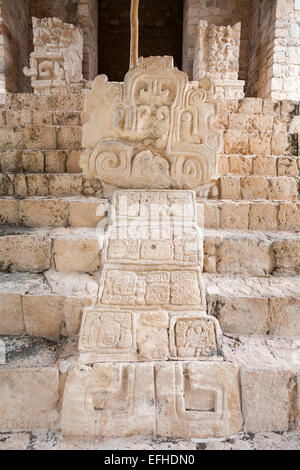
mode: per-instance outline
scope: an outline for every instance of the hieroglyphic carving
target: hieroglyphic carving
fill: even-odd
[[[106,305],[135,306],[141,305],[150,307],[160,305],[164,305],[170,308],[178,306],[197,306],[202,310],[204,307],[204,293],[199,269],[179,270],[174,271],[164,270],[155,270],[148,271],[138,270],[130,271],[119,266],[119,269],[111,268],[105,268],[101,280],[99,301],[100,305]]]
[[[193,76],[195,80],[199,80],[206,76],[212,79],[216,88],[216,97],[220,97],[228,99],[239,99],[244,97],[243,89],[245,82],[238,79],[239,65],[241,23],[237,23],[232,26],[217,26],[201,20],[198,25],[194,62],[193,71]]]
[[[97,307],[85,308],[79,342],[80,359],[81,363],[88,363],[118,360],[165,360],[169,359],[176,360],[222,360],[222,340],[221,331],[217,321],[214,317],[194,312],[175,315],[166,310],[146,311],[141,310],[115,311],[111,308]]]
[[[172,357],[181,359],[210,358],[221,353],[222,336],[220,328],[218,323],[214,317],[209,317],[203,314],[186,314],[182,315],[173,315],[170,320],[170,351]]]
[[[24,67],[24,75],[31,77],[32,87],[35,94],[65,94],[78,92],[83,88],[89,86],[82,76],[83,46],[83,35],[81,29],[71,24],[63,23],[59,18],[32,18],[34,51],[30,55],[30,68]]]
[[[103,182],[126,188],[194,188],[211,179],[216,172],[217,158],[221,140],[220,133],[212,126],[217,114],[217,102],[213,99],[214,89],[210,79],[189,83],[186,74],[173,67],[172,57],[158,57],[140,58],[137,66],[128,72],[123,83],[109,83],[104,75],[98,76],[93,83],[92,92],[86,97],[85,110],[90,117],[90,121],[86,123],[83,129],[83,147],[86,149],[81,158],[81,166],[85,174],[100,178]]]

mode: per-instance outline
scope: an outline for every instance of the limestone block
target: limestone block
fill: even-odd
[[[1,199],[0,202],[0,225],[17,225],[19,221],[18,204],[19,203],[15,200],[11,199]]]
[[[48,111],[33,111],[32,114],[32,124],[35,126],[45,125],[49,125],[53,123],[53,119],[52,114]]]
[[[81,113],[77,112],[68,112],[61,111],[53,113],[53,124],[57,126],[81,126]]]
[[[285,130],[285,132],[274,132],[272,136],[271,143],[271,153],[275,155],[289,155],[290,153],[290,144],[288,138],[288,134]]]
[[[259,131],[265,131],[272,132],[273,128],[273,116],[271,115],[267,115],[261,114],[263,115],[255,115],[249,116],[249,123],[252,128],[253,129]]]
[[[292,338],[298,339],[300,335],[300,299],[294,298],[287,298],[271,298],[269,302],[270,318],[270,334],[276,336]]]
[[[211,296],[208,301],[208,311],[209,315],[214,315],[219,320],[221,328],[224,334],[241,335],[265,335],[269,329],[269,324],[268,299],[262,298],[256,298],[242,297],[230,298],[215,296]]]
[[[244,275],[263,276],[270,273],[271,266],[269,254],[269,246],[267,242],[254,240],[246,238],[239,239],[225,239],[220,245],[217,252],[218,256],[217,268],[219,273],[224,274],[226,273]]]
[[[35,177],[31,178],[29,176],[29,182],[27,176],[23,174],[18,174],[14,175],[10,175],[10,178],[13,184],[14,192],[14,196],[24,198],[28,196],[29,190],[31,193],[32,189],[32,182],[34,182],[36,178]],[[46,188],[41,187],[40,190],[42,191],[44,190],[46,195],[48,190],[48,186],[47,184]],[[37,191],[36,185],[34,185],[34,190]]]
[[[104,216],[105,215],[97,215],[97,211],[98,211],[102,201],[95,198],[91,200],[81,201],[72,201],[69,207],[69,218],[68,218],[70,226],[77,227],[96,227],[97,225]]]
[[[26,235],[9,235],[0,237],[0,263],[2,272],[5,270],[27,272],[25,271],[34,272],[41,272],[50,268],[50,252],[51,240],[47,235],[37,236],[33,234]]]
[[[45,199],[41,200],[31,199],[27,199],[20,202],[20,219],[22,224],[28,227],[55,227],[64,226],[67,224],[68,212],[68,207],[67,203],[62,200],[57,200]]]
[[[0,335],[20,335],[24,334],[24,326],[22,309],[21,296],[18,294],[11,293],[11,294],[6,293],[4,294],[0,294]]]
[[[98,76],[93,83],[92,92],[85,97],[85,111],[90,120],[83,126],[83,135],[82,142],[85,149],[81,156],[80,164],[86,176],[98,178],[105,183],[125,188],[177,188],[181,189],[196,188],[208,181],[216,174],[218,153],[221,146],[221,133],[213,125],[218,109],[217,103],[214,98],[214,88],[210,79],[189,83],[187,75],[175,68],[171,56],[140,58],[137,66],[128,72],[123,83],[110,83],[104,75]]]
[[[62,149],[80,149],[81,147],[81,137],[82,132],[80,127],[64,126],[59,128],[58,132],[57,143],[57,148]]]
[[[250,115],[255,114],[261,114],[262,112],[262,108],[263,100],[260,98],[245,98],[239,102],[239,105],[238,112]]]
[[[23,192],[23,198],[27,195],[32,197],[35,196],[48,196],[49,192],[49,180],[47,175],[37,174],[31,174],[26,176],[24,183],[24,189],[22,184],[22,192],[21,194],[19,188],[18,195],[21,197]],[[16,175],[15,182],[17,177],[20,175]],[[16,187],[16,182],[15,185]]]
[[[279,157],[277,161],[278,176],[286,176],[295,177],[299,176],[299,171],[297,167],[297,163],[295,159],[294,158],[284,157]]]
[[[66,168],[66,152],[53,150],[54,151],[50,151],[46,152],[45,157],[45,171],[48,173],[64,173]]]
[[[250,158],[238,155],[236,156],[230,156],[229,159],[229,163],[230,173],[237,175],[251,175],[252,171],[252,159]]]
[[[222,155],[219,157],[218,164],[218,171],[220,175],[226,175],[230,172],[229,169],[229,160],[227,155]]]
[[[56,342],[60,337],[63,319],[62,310],[62,298],[57,296],[37,295],[25,295],[23,299],[24,319],[27,335],[42,337]]]
[[[247,114],[243,114],[239,113],[240,114],[230,113],[229,116],[229,127],[230,129],[234,129],[247,130],[249,125],[248,116]]]
[[[217,204],[207,204],[206,202],[205,207],[205,227],[208,228],[215,229],[219,228],[219,208]]]
[[[59,397],[59,375],[57,370],[53,368],[45,369],[30,369],[0,370],[0,394],[1,398],[0,407],[0,428],[2,432],[15,430],[18,431],[23,430],[44,429],[53,428],[57,423],[58,418],[57,405]]]
[[[260,203],[256,203],[251,205],[250,209],[249,218],[249,230],[273,231],[277,231],[277,207],[273,205],[269,204]]]
[[[259,176],[250,176],[241,178],[241,188],[242,198],[247,200],[264,199],[267,197],[268,181],[265,177]]]
[[[249,215],[249,211],[250,205],[248,204],[241,204],[223,203],[220,209],[220,228],[225,229],[230,229],[247,230],[249,223],[248,219]]]
[[[30,110],[15,111],[13,110],[7,110],[6,115],[6,125],[9,126],[30,126],[32,122],[32,114]]]
[[[289,239],[285,240],[274,242],[272,247],[274,251],[275,259],[275,269],[277,273],[290,274],[300,274],[300,241],[296,239]]]
[[[273,200],[279,200],[292,201],[296,200],[298,196],[298,192],[297,183],[295,178],[284,176],[279,177],[270,179],[269,184],[268,191],[268,199]]]
[[[220,198],[223,199],[239,200],[241,197],[240,179],[236,177],[226,176],[223,177],[219,179],[220,194]]]
[[[60,174],[51,174],[49,178],[49,193],[53,196],[74,196],[82,194],[82,178],[80,175]]]
[[[272,156],[257,156],[253,158],[253,175],[270,176],[277,176],[277,173],[276,158]]]
[[[3,196],[12,196],[14,193],[13,179],[8,176],[9,175],[4,174],[0,174],[0,195]]]
[[[258,134],[250,133],[249,136],[249,150],[250,154],[257,155],[269,155],[271,152],[271,134],[266,132],[261,132],[263,133],[256,133]]]
[[[129,364],[123,363],[121,364],[95,364],[91,366],[79,366],[69,372],[65,388],[62,411],[61,427],[64,435],[88,437],[111,437],[137,435],[153,435],[155,430],[155,393],[154,370],[153,364],[149,363]]]
[[[54,127],[48,126],[27,126],[23,128],[22,137],[22,141],[17,148],[34,149],[38,150],[51,149],[56,149],[56,131]]]
[[[248,153],[248,141],[249,137],[248,133],[242,130],[229,130],[225,132],[224,137],[224,145],[225,153],[228,154],[244,154],[244,155]]]
[[[240,408],[238,377],[238,371],[232,364],[224,363],[177,363],[173,364],[161,363],[156,365],[156,389],[158,410],[157,419],[157,435],[173,438],[177,437],[221,437],[233,435],[240,431],[242,426],[242,418]]]
[[[279,205],[278,214],[278,228],[281,230],[298,230],[300,226],[300,204],[283,203]]]
[[[279,370],[242,370],[241,376],[242,388],[242,407],[245,420],[245,427],[247,432],[259,433],[260,432],[282,432],[289,430],[289,414],[290,410],[289,391],[289,384],[291,377],[290,372]]]
[[[66,168],[68,173],[81,173],[82,170],[81,169],[79,165],[79,161],[81,152],[76,150],[72,150],[68,155],[67,159]]]
[[[63,272],[93,272],[99,269],[100,265],[100,260],[99,247],[97,239],[93,239],[86,237],[73,237],[69,238],[57,238],[54,242],[54,258],[56,269]]]

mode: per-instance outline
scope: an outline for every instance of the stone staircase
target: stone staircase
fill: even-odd
[[[59,429],[59,415],[64,384],[69,366],[76,362],[77,340],[83,307],[91,305],[97,294],[101,258],[95,227],[102,217],[96,215],[97,207],[105,205],[108,198],[99,181],[82,176],[79,161],[81,142],[81,127],[85,120],[83,109],[83,96],[37,96],[29,94],[8,95],[0,110],[0,232],[0,334],[7,348],[7,362],[0,366],[0,395],[5,397],[0,404],[0,432],[41,428]],[[221,105],[217,127],[224,131],[224,144],[219,161],[219,177],[196,195],[200,206],[204,204],[205,232],[204,255],[207,313],[218,318],[224,335],[224,353],[226,359],[239,365],[244,430],[251,433],[300,430],[300,202],[299,195],[300,149],[299,106],[291,102],[276,103],[266,100],[248,98]],[[9,378],[9,388],[1,386]]]

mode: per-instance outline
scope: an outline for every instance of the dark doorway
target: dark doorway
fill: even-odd
[[[139,55],[146,57],[152,55],[170,55],[174,57],[174,61],[176,66],[181,69],[182,65],[183,16],[183,0],[140,0],[139,16],[140,24]],[[99,0],[99,73],[103,73],[107,75],[110,81],[123,81],[124,77],[128,70],[129,65],[130,43],[130,0]]]

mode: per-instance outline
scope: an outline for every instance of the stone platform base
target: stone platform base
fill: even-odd
[[[47,430],[42,432],[30,432],[10,433],[0,434],[0,451],[5,450],[104,450],[108,451],[123,450],[127,451],[134,450],[143,450],[150,451],[154,450],[179,451],[226,450],[300,450],[300,433],[296,432],[251,434],[241,433],[234,437],[229,439],[214,439],[202,440],[198,439],[182,440],[146,438],[128,438],[116,439],[116,438],[96,440],[71,438],[63,438],[61,434],[56,431]]]

